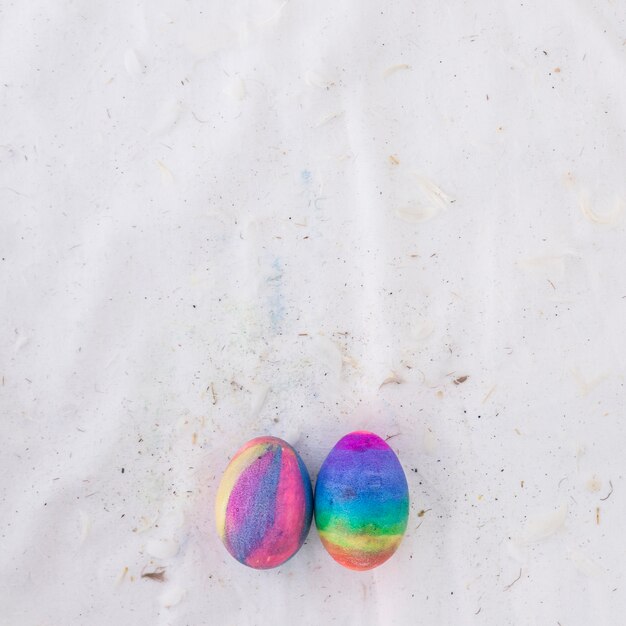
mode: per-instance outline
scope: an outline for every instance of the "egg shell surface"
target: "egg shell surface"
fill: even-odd
[[[383,563],[397,550],[406,529],[409,509],[409,497],[407,481],[402,467],[396,455],[386,442],[374,433],[359,431],[344,436],[329,453],[319,472],[315,489],[315,520],[322,543],[333,558],[342,565],[353,570],[369,570]]]
[[[253,439],[237,451],[223,474],[216,497],[216,521],[218,534],[227,549],[236,560],[254,569],[268,569],[278,566],[293,556],[303,544],[311,525],[313,505],[312,489],[308,471],[296,451],[287,442],[275,437],[266,436]]]

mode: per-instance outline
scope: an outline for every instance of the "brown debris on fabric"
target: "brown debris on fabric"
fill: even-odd
[[[165,568],[161,567],[157,567],[155,571],[151,572],[146,572],[141,574],[141,578],[145,578],[159,582],[165,582],[166,578],[165,577]]]
[[[481,402],[484,405],[491,396],[493,394],[497,387],[498,386],[494,384],[487,393],[484,397]]]
[[[602,487],[601,481],[594,475],[587,481],[586,486],[587,491],[592,493],[596,493],[600,491]]]
[[[522,570],[521,567],[519,573],[518,577],[509,584],[504,587],[503,591],[507,591],[511,589],[515,584],[517,582],[521,579],[522,574]]]
[[[605,501],[609,499],[613,492],[613,485],[611,480],[609,480],[609,484],[610,490],[608,494],[604,498],[600,498],[601,501]]]
[[[390,384],[397,384],[397,385],[401,384],[405,382],[403,378],[393,371],[392,374],[388,377],[380,384],[379,389],[380,389],[384,386]]]

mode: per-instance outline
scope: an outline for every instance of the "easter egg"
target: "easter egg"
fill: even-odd
[[[322,543],[333,558],[342,565],[353,570],[366,570],[374,568],[390,558],[399,546],[407,525],[409,508],[409,497],[407,481],[402,467],[396,455],[387,443],[374,433],[358,431],[344,436],[329,453],[320,470],[315,487],[315,520]]]
[[[256,569],[269,569],[282,564],[295,554],[303,544],[311,524],[313,503],[311,483],[307,470],[297,452],[286,442],[276,437],[266,436],[251,440],[238,450],[224,472],[216,497],[216,519],[218,534],[230,554],[241,563]]]

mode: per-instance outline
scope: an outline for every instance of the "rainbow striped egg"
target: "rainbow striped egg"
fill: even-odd
[[[406,478],[398,458],[388,444],[375,434],[363,431],[347,434],[334,446],[321,467],[315,489],[315,519],[322,543],[333,558],[342,565],[352,570],[369,570],[383,563],[395,552],[401,541],[407,525],[409,508],[409,496]]]
[[[307,470],[297,452],[286,442],[276,437],[266,436],[251,440],[238,450],[225,470],[217,492],[216,505],[216,518],[218,534],[230,554],[241,563],[256,569],[269,569],[284,563],[300,549],[310,528],[313,504],[311,483]]]

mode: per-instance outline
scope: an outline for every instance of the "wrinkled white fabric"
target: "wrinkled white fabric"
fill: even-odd
[[[624,399],[626,283],[624,276],[626,176],[625,4],[619,1],[339,2],[258,2],[32,0],[0,3],[0,434],[0,590],[1,622],[13,625],[282,625],[619,624],[626,610],[623,521],[626,512]],[[314,478],[327,452],[343,434],[365,428],[389,438],[407,473],[412,501],[408,532],[396,556],[376,570],[360,574],[340,568],[324,551],[313,526],[306,545],[288,564],[266,573],[247,569],[230,558],[214,531],[213,500],[221,472],[236,449],[253,436],[272,433],[296,445]]]

